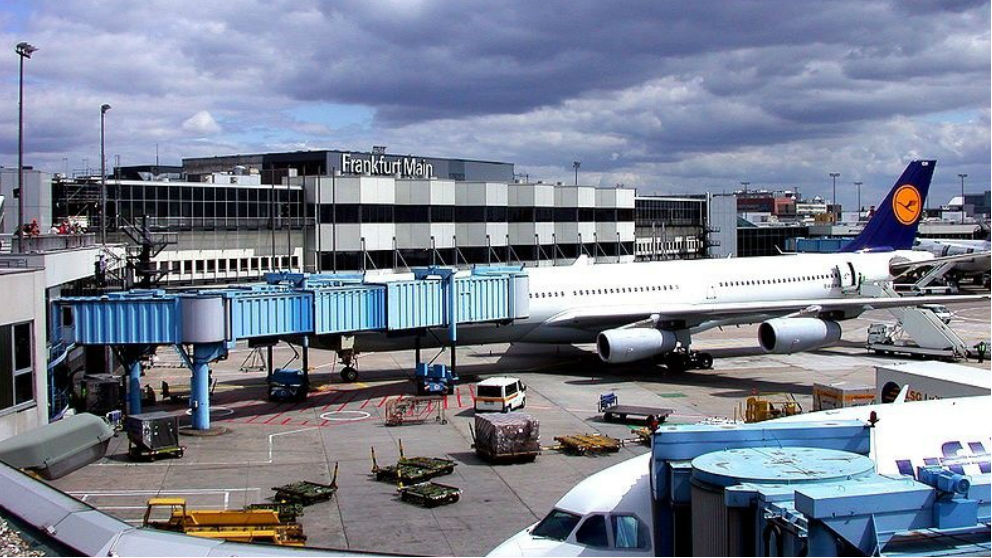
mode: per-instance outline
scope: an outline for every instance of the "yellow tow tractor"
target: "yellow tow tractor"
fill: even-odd
[[[260,508],[237,510],[192,510],[187,508],[186,500],[182,498],[150,498],[147,503],[147,507],[143,520],[144,526],[205,538],[220,539],[237,542],[262,543],[291,546],[303,546],[306,539],[301,525],[295,521],[281,521],[279,511],[275,506],[271,509]],[[152,516],[155,510],[168,509],[169,517],[164,520],[153,520]]]
[[[775,394],[755,394],[747,398],[743,410],[739,405],[735,412],[735,420],[743,419],[747,423],[760,422],[771,419],[799,414],[803,412],[802,407],[792,394],[773,393]]]

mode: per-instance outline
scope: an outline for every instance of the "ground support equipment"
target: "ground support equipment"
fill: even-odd
[[[424,482],[407,486],[401,486],[397,488],[401,500],[428,508],[432,508],[457,502],[460,497],[462,491],[458,488],[453,486],[432,482]]]

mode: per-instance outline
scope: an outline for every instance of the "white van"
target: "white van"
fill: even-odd
[[[501,376],[486,379],[476,385],[475,411],[491,411],[506,412],[523,408],[526,401],[526,386],[517,378]]]

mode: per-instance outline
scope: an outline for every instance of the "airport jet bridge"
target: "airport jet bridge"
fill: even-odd
[[[53,331],[52,340],[61,339],[64,345],[114,346],[128,371],[128,404],[130,413],[140,413],[140,358],[159,346],[173,345],[192,372],[190,403],[194,429],[209,430],[209,363],[225,358],[238,341],[287,339],[304,347],[304,369],[306,373],[306,349],[314,336],[338,336],[370,331],[393,332],[448,327],[450,339],[455,339],[455,324],[489,322],[508,322],[529,316],[528,277],[521,267],[476,267],[469,274],[457,275],[449,268],[430,267],[414,270],[414,279],[383,282],[368,281],[362,274],[323,275],[295,273],[267,273],[266,284],[180,291],[135,290],[112,293],[97,297],[66,297],[53,302],[60,318],[60,331]]]

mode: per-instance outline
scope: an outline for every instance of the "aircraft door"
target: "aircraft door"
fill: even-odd
[[[850,278],[850,287],[858,287],[860,281],[858,275],[852,261],[848,261],[846,262]]]
[[[716,293],[715,286],[711,284],[707,287],[706,294],[706,298],[709,300],[714,300],[716,297]]]

